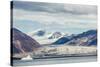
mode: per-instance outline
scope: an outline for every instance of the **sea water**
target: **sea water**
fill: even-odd
[[[56,64],[69,63],[74,63],[87,62],[93,62],[97,61],[97,56],[85,56],[83,57],[68,57],[56,58],[52,58],[40,59],[26,60],[13,60],[13,66],[25,66],[38,65],[42,65],[47,64],[45,65],[50,64]]]

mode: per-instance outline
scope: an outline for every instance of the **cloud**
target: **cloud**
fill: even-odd
[[[97,17],[94,15],[66,15],[62,13],[63,14],[59,14],[57,13],[53,14],[42,12],[34,12],[21,10],[15,9],[14,8],[13,13],[14,20],[26,20],[37,21],[46,25],[53,24],[51,23],[64,24],[69,24],[76,23],[74,24],[80,23],[78,24],[83,23],[83,24],[86,23],[84,24],[91,23],[96,23],[96,21]]]
[[[76,4],[72,5],[74,4],[70,4],[56,3],[49,3],[35,2],[27,2],[23,1],[25,2],[18,1],[14,1],[13,6],[13,7],[17,9],[21,9],[31,11],[42,12],[55,13],[61,13],[74,14],[97,14],[97,6],[91,5],[78,5]]]
[[[97,27],[97,7],[95,6],[84,5],[80,5],[64,4],[58,4],[52,3],[54,4],[48,3],[32,2],[23,2],[15,1],[14,4],[13,13],[13,17],[14,23],[18,24],[17,23],[17,22],[14,21],[18,20],[25,21],[25,20],[27,21],[28,20],[34,23],[39,23],[36,25],[39,25],[43,27],[45,27],[45,28],[50,30],[50,29],[54,30],[52,29],[59,30],[72,30],[72,33],[74,29],[75,31],[75,29],[79,31],[79,29],[82,30],[82,29],[84,30],[88,29],[86,30],[91,29],[96,29]],[[22,22],[23,24],[24,26],[24,22]]]
[[[96,16],[97,12],[97,6],[90,5],[92,6],[88,5],[74,5],[70,4],[66,5],[65,3],[64,8],[67,12],[68,12],[72,14],[84,14],[82,15],[87,14],[85,15],[90,14],[95,14]]]

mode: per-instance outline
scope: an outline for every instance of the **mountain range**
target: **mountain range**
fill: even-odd
[[[73,36],[72,35],[68,36],[64,37],[66,36],[62,37],[52,44],[61,45],[61,44],[74,45],[85,46],[89,46],[93,45],[96,46],[97,44],[97,30],[89,30],[87,31]]]
[[[37,30],[30,33],[28,34],[32,37],[36,37],[36,36],[41,38],[42,36],[42,38],[45,37],[48,39],[54,39],[59,38],[63,35],[62,34],[61,32],[54,31],[56,32],[50,32],[49,30],[49,32],[45,30],[39,29],[41,30]]]

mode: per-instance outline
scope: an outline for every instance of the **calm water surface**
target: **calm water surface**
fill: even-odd
[[[93,62],[97,61],[97,56],[89,56],[85,57],[70,57],[58,58],[54,58],[42,59],[28,60],[14,60],[13,63],[14,66],[25,66],[34,65],[38,65],[51,64],[55,64],[68,63],[74,63],[87,62]]]

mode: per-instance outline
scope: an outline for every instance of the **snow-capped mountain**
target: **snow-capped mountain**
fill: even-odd
[[[54,39],[59,38],[63,35],[62,34],[61,32],[56,32],[52,33],[52,35],[47,39]]]
[[[75,44],[85,46],[97,45],[96,42],[97,43],[96,39],[97,41],[97,30],[90,30],[85,32],[84,32],[80,34],[79,34],[72,39],[72,40],[67,43],[68,44],[73,44],[71,45]],[[95,43],[91,43],[93,42],[91,41],[95,41]]]
[[[85,32],[84,32],[80,34],[78,34],[74,36],[70,35],[72,36],[63,37],[59,39],[55,42],[52,44],[60,44],[58,45],[62,44],[73,45],[79,45],[86,46],[97,45],[97,30],[90,30]]]
[[[40,37],[45,36],[46,32],[45,30],[39,29],[35,31],[33,31],[28,33],[28,35],[32,36],[36,36]]]
[[[62,37],[62,33],[60,32],[49,32],[45,30],[37,30],[32,32],[29,34],[29,35],[36,40],[41,44],[50,44],[54,42],[61,37]]]

